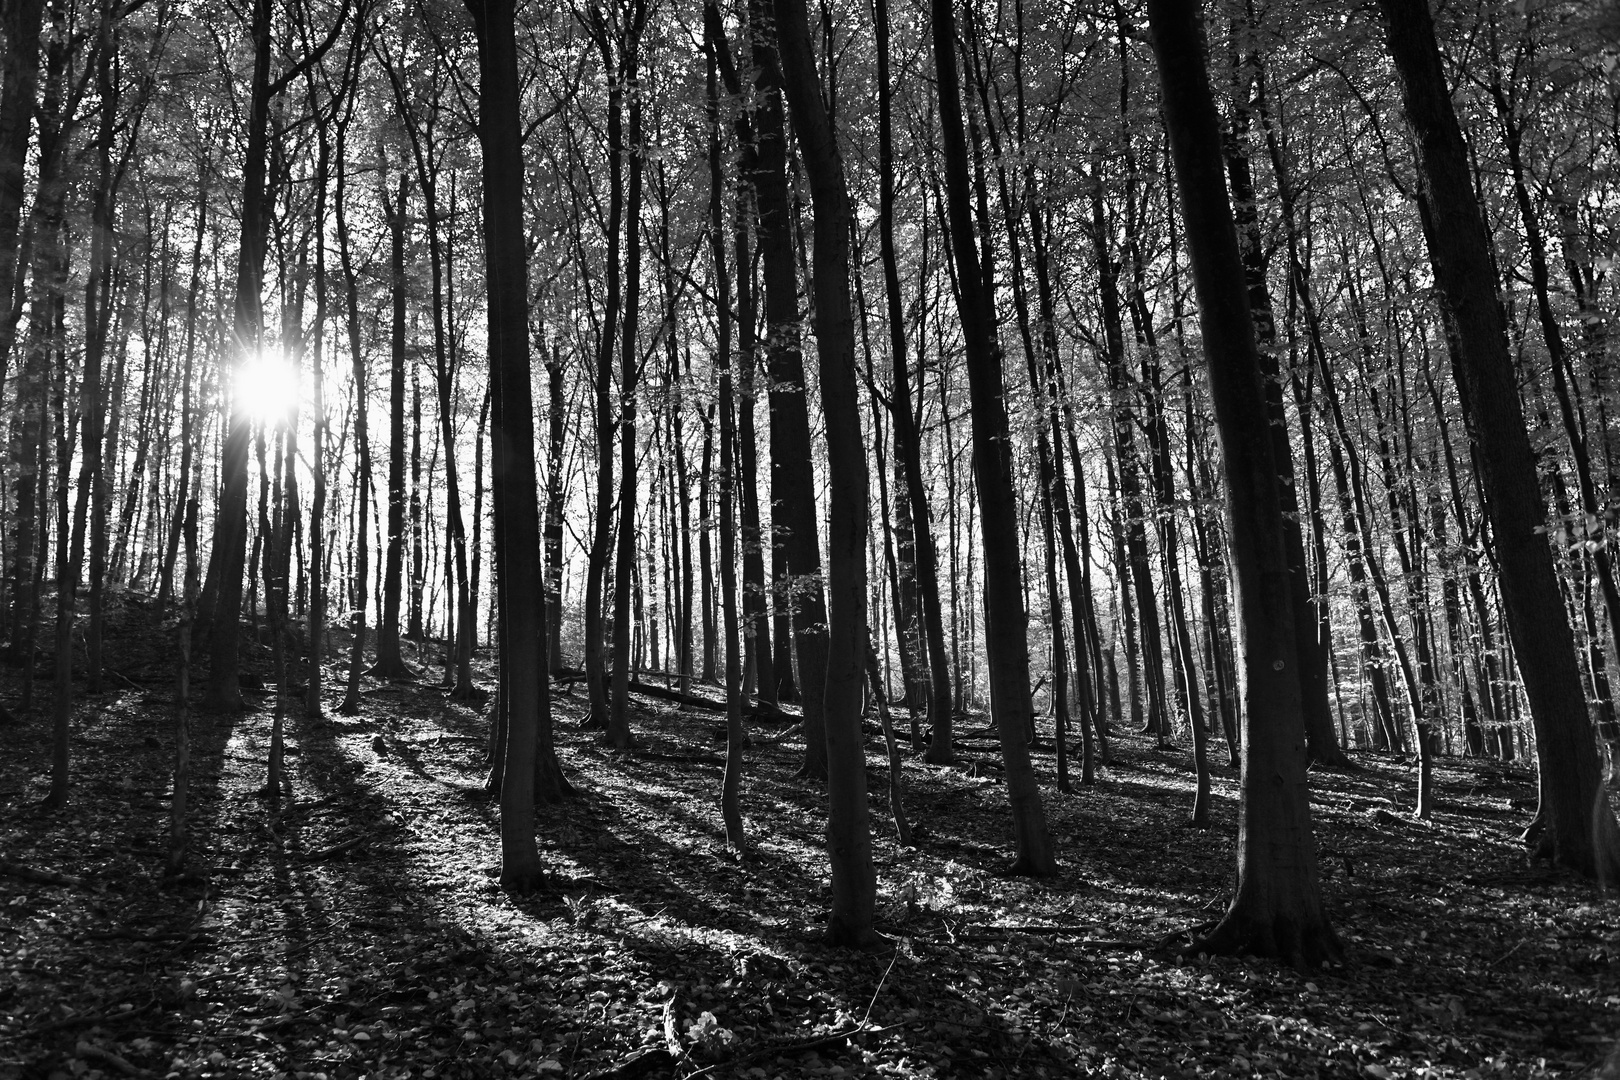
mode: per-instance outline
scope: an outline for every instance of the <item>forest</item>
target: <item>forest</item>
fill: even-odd
[[[1620,7],[1612,0],[868,0],[227,0],[5,0],[0,47],[0,1076],[1229,1076],[1620,1077],[1620,714],[1620,374]]]

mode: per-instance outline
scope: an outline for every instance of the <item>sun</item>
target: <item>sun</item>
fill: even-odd
[[[291,418],[299,401],[300,383],[298,370],[278,349],[266,348],[249,357],[236,375],[236,392],[240,406],[254,421],[268,425],[277,425]]]

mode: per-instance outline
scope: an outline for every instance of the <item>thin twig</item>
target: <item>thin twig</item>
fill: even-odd
[[[303,861],[308,862],[320,861],[331,858],[363,845],[376,837],[378,833],[364,833],[337,844],[303,856]]]
[[[860,1022],[861,1027],[865,1025],[871,1014],[872,1010],[889,974],[897,961],[901,951],[896,948],[888,966],[876,987]]]

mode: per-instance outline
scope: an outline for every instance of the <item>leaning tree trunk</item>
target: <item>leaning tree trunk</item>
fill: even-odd
[[[1390,51],[1401,82],[1405,112],[1417,138],[1419,175],[1426,208],[1425,233],[1436,281],[1456,329],[1455,376],[1478,451],[1476,462],[1499,567],[1499,582],[1509,630],[1534,725],[1540,780],[1540,807],[1525,836],[1537,852],[1590,877],[1601,872],[1620,856],[1614,849],[1615,826],[1603,793],[1601,772],[1580,679],[1573,635],[1564,613],[1545,527],[1547,518],[1523,413],[1490,251],[1489,235],[1473,186],[1465,147],[1446,83],[1427,0],[1380,0]]]
[[[1214,953],[1256,953],[1309,964],[1337,958],[1341,951],[1322,904],[1307,788],[1302,691],[1277,463],[1235,227],[1225,188],[1219,122],[1203,58],[1198,0],[1149,0],[1149,18],[1199,306],[1200,321],[1227,482],[1227,514],[1242,636],[1244,709],[1237,893],[1220,923],[1193,950]]]

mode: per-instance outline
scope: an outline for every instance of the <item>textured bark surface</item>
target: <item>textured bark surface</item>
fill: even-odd
[[[1012,448],[1004,397],[1001,349],[997,340],[992,296],[986,284],[974,238],[973,217],[969,199],[968,156],[961,107],[960,81],[955,65],[955,23],[951,0],[935,0],[933,41],[938,79],[949,218],[970,387],[974,471],[979,498],[984,560],[985,637],[993,713],[1000,740],[1016,841],[1015,872],[1042,875],[1056,872],[1056,860],[1030,758],[1027,737],[1033,718],[1018,530],[1006,524],[1019,519],[1013,482]]]
[[[1198,0],[1150,0],[1149,16],[1199,307],[1199,316],[1227,483],[1227,514],[1241,641],[1243,732],[1237,892],[1220,923],[1194,950],[1215,953],[1254,953],[1308,965],[1338,958],[1341,950],[1322,905],[1306,778],[1306,752],[1293,601],[1274,446],[1232,212],[1223,180],[1219,124],[1202,54]]]
[[[1539,853],[1586,875],[1596,874],[1614,842],[1613,818],[1601,801],[1601,773],[1570,626],[1566,618],[1546,530],[1547,512],[1539,487],[1492,263],[1487,229],[1474,193],[1466,149],[1447,88],[1427,0],[1380,0],[1390,51],[1400,78],[1406,116],[1417,138],[1419,173],[1429,217],[1425,231],[1436,281],[1452,316],[1457,338],[1454,373],[1476,444],[1476,464],[1500,572],[1499,582],[1509,630],[1534,725],[1540,776],[1540,807],[1529,838]]]
[[[519,125],[517,51],[512,0],[474,0],[469,4],[479,41],[480,77],[479,131],[483,152],[484,218],[493,421],[495,538],[502,628],[500,665],[505,699],[506,743],[501,791],[501,886],[515,893],[528,893],[543,882],[543,873],[535,838],[536,772],[551,757],[549,685],[541,659],[546,655],[544,605],[533,602],[543,594],[529,362],[527,253],[524,237],[522,144]]]
[[[876,897],[862,721],[864,654],[866,647],[868,477],[855,366],[856,342],[850,295],[850,202],[844,169],[816,70],[804,0],[775,0],[784,87],[792,106],[793,120],[813,200],[815,330],[826,435],[829,487],[827,614],[824,685],[817,686],[816,670],[807,663],[809,636],[799,637],[806,741],[816,737],[808,720],[816,691],[821,692],[829,809],[827,837],[833,889],[826,936],[830,944],[868,949],[882,941],[873,928]]]

